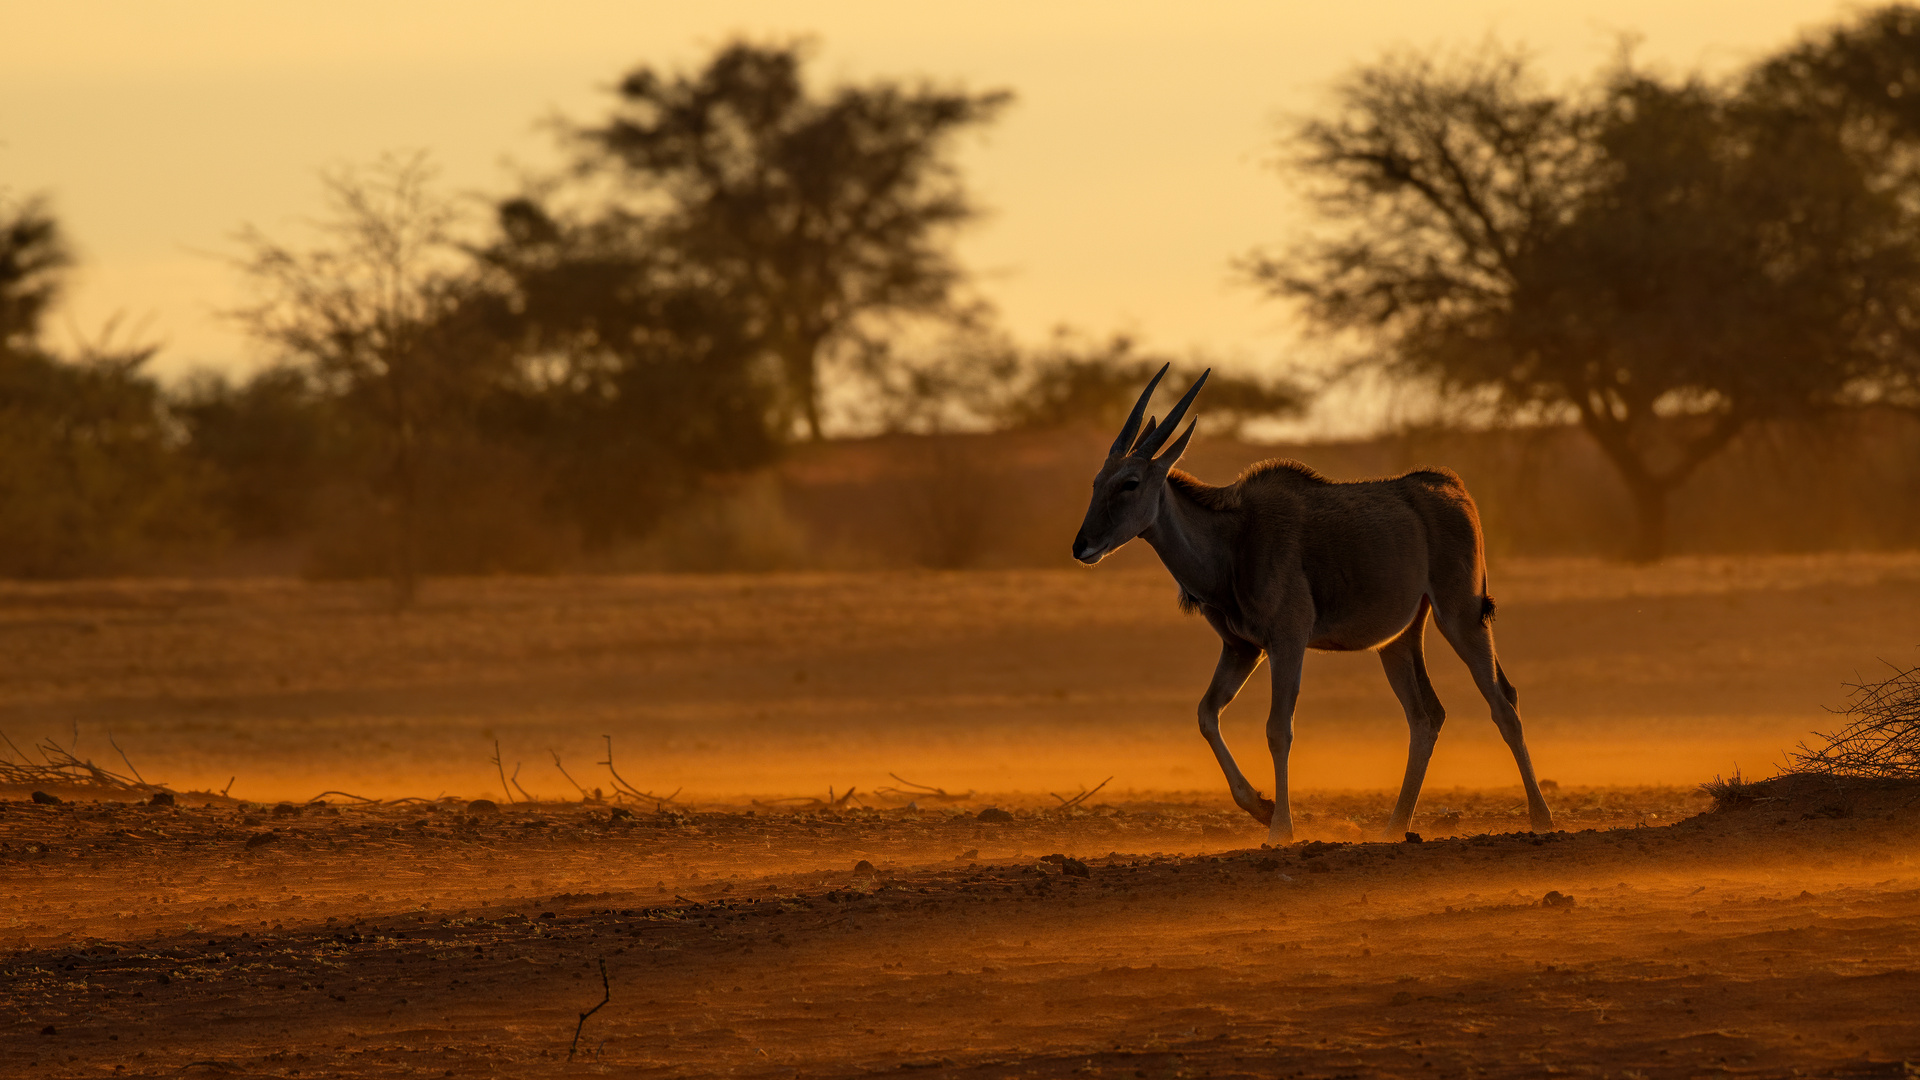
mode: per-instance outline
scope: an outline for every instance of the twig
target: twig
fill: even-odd
[[[781,808],[780,804],[798,804],[788,808],[799,810],[820,810],[844,808],[850,800],[854,800],[856,788],[851,787],[843,793],[836,794],[835,790],[830,784],[827,798],[823,799],[817,796],[798,796],[774,798],[763,801],[756,799],[752,800],[752,806],[770,808]]]
[[[171,792],[166,786],[146,782],[122,750],[121,755],[133,776],[117,774],[77,755],[50,737],[33,746],[41,760],[37,762],[1,731],[0,739],[10,750],[12,754],[0,754],[0,783],[45,785],[50,784],[89,785],[117,791]]]
[[[569,1049],[568,1060],[573,1060],[580,1036],[586,1020],[596,1013],[610,1001],[610,982],[607,975],[604,957],[600,957],[599,962],[599,968],[603,982],[603,1000],[585,1012],[579,1014],[579,1021],[576,1027],[576,1032]]]
[[[874,794],[903,796],[913,799],[925,799],[936,802],[961,802],[971,800],[975,792],[971,790],[963,794],[950,793],[942,788],[916,783],[890,772],[889,776],[912,790],[904,790],[897,788],[877,788]]]
[[[618,791],[622,790],[639,799],[654,801],[658,804],[671,804],[682,789],[678,789],[671,795],[661,796],[638,789],[624,780],[618,773],[613,764],[613,757],[611,749],[611,739],[609,735],[603,735],[607,748],[607,759],[600,763],[608,768]]]
[[[1111,776],[1090,790],[1083,789],[1078,795],[1070,799],[1065,798],[1055,793],[1048,793],[1062,803],[1060,809],[1064,811],[1078,806],[1109,783],[1113,777]]]
[[[119,747],[108,729],[107,736],[110,744],[120,755],[129,768],[135,778],[141,785],[147,785],[143,777],[138,772],[137,767],[133,766],[125,751]]]
[[[1920,668],[1887,664],[1894,674],[1878,683],[1848,683],[1850,701],[1842,711],[1849,722],[1831,735],[1814,734],[1826,740],[1826,745],[1816,750],[1802,741],[1791,755],[1794,771],[1840,777],[1875,778],[1920,778]]]
[[[310,803],[315,802],[328,795],[337,795],[356,800],[360,802],[372,804],[379,804],[382,800],[369,798],[335,790],[330,790],[319,793],[306,801]]]
[[[3,731],[0,731],[0,739],[4,739],[16,755],[24,762],[28,760],[26,756],[11,740]]]
[[[518,784],[517,777],[521,767],[521,763],[516,763],[516,770],[511,779],[513,786],[519,790],[527,802],[533,802],[537,801],[523,787]]]
[[[514,800],[505,775],[500,753],[499,742],[495,739],[495,753],[491,759],[491,763],[495,764],[499,771],[503,792],[507,801],[511,804]]]
[[[229,783],[221,790],[220,794],[223,798],[227,796],[237,776],[230,776]]]
[[[556,767],[569,782],[580,792],[583,801],[593,801],[587,790],[571,777],[565,769],[557,752],[550,748],[550,753],[553,758]]]
[[[889,776],[900,783],[927,793],[939,795],[947,794],[944,789],[917,783],[901,777],[896,773],[890,772]]]

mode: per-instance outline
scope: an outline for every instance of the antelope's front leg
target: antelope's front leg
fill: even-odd
[[[1272,682],[1272,702],[1267,728],[1267,736],[1275,772],[1274,811],[1269,826],[1268,844],[1275,846],[1291,843],[1294,835],[1289,798],[1288,763],[1293,735],[1293,716],[1299,691],[1305,648],[1301,646],[1268,651]]]
[[[1227,781],[1235,803],[1263,824],[1270,824],[1275,804],[1264,799],[1245,777],[1219,733],[1219,713],[1232,701],[1260,661],[1262,653],[1258,647],[1243,642],[1223,640],[1223,648],[1211,683],[1198,708],[1199,729],[1213,751]]]

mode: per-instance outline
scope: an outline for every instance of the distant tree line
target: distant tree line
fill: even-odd
[[[579,554],[645,537],[716,481],[766,467],[794,444],[818,441],[836,387],[865,402],[875,428],[913,428],[927,409],[897,372],[942,366],[893,353],[903,336],[978,338],[984,311],[967,297],[950,240],[976,214],[952,161],[956,138],[1001,113],[1011,96],[884,81],[812,90],[800,46],[734,42],[687,74],[639,67],[619,83],[606,119],[561,130],[569,167],[495,203],[490,221],[475,224],[438,187],[426,156],[395,156],[326,174],[319,230],[298,244],[250,229],[241,236],[253,300],[236,314],[273,362],[245,380],[204,374],[167,393],[142,368],[152,349],[56,356],[42,326],[72,258],[44,203],[12,205],[0,243],[0,314],[5,330],[0,387],[0,575],[49,576],[122,571],[224,542],[304,545],[310,573],[389,577],[404,604],[423,573],[550,569]],[[1105,418],[1147,361],[1116,344],[1075,360],[1027,356],[1002,341],[989,364],[964,376],[978,408],[964,422],[976,427],[1043,422],[1010,406],[1005,387],[1086,369],[1052,395],[1045,423]],[[1288,386],[1241,380],[1282,413],[1300,404]]]
[[[405,604],[422,574],[556,569],[656,535],[710,493],[819,441],[850,416],[865,430],[933,433],[1112,425],[1149,373],[1171,358],[1191,376],[1204,360],[1154,355],[1124,336],[1013,344],[967,289],[951,240],[977,214],[955,165],[956,140],[999,116],[1010,96],[886,80],[818,89],[806,79],[803,47],[732,42],[693,71],[633,70],[600,122],[560,127],[569,165],[471,216],[437,188],[430,160],[402,155],[326,174],[320,230],[297,241],[246,231],[240,263],[255,290],[238,317],[272,361],[244,380],[204,375],[164,389],[144,369],[154,350],[113,335],[56,349],[44,324],[73,260],[59,223],[43,201],[0,201],[0,576],[51,577],[139,570],[219,548],[298,547],[311,574],[388,577]],[[1920,409],[1920,11],[1898,6],[1869,11],[1721,80],[1657,74],[1620,60],[1583,88],[1547,91],[1518,54],[1401,55],[1357,69],[1338,86],[1331,106],[1289,132],[1287,169],[1308,181],[1324,220],[1303,243],[1243,260],[1246,276],[1361,350],[1355,365],[1434,392],[1446,421],[1580,426],[1631,493],[1636,557],[1661,554],[1672,493],[1745,430],[1872,405]],[[1300,413],[1310,397],[1297,381],[1215,372],[1205,406],[1213,432]],[[936,564],[963,565],[970,541],[945,543]],[[928,469],[963,481],[965,463],[929,460]]]

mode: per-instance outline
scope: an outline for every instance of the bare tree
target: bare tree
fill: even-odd
[[[240,264],[261,294],[258,302],[235,313],[254,336],[277,349],[285,362],[305,368],[382,437],[378,484],[387,519],[389,569],[398,606],[412,602],[420,568],[418,541],[422,441],[474,383],[474,368],[492,357],[481,335],[463,334],[466,303],[476,292],[468,258],[454,237],[461,216],[455,204],[432,187],[437,171],[425,154],[387,155],[370,166],[340,168],[323,175],[328,215],[314,223],[319,242],[306,248],[283,244],[250,227],[240,237],[248,252]]]

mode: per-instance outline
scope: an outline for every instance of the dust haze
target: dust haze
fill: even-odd
[[[380,586],[278,582],[105,582],[65,586],[8,585],[0,627],[9,635],[0,730],[57,734],[110,759],[109,733],[152,781],[262,802],[299,801],[336,788],[369,798],[511,798],[490,762],[495,741],[528,795],[578,799],[552,755],[582,784],[611,791],[603,736],[612,737],[616,768],[645,789],[719,800],[897,786],[890,772],[959,793],[1071,792],[1112,777],[1111,790],[1218,794],[1218,776],[1193,719],[1217,646],[1204,621],[1179,614],[1163,570],[1137,566],[1045,571],[444,580],[431,583],[416,609],[397,617]],[[1686,559],[1643,568],[1583,559],[1505,560],[1492,566],[1500,652],[1518,687],[1543,776],[1565,785],[1687,785],[1737,769],[1766,774],[1844,694],[1840,681],[1879,654],[1895,660],[1920,592],[1920,556],[1863,555]],[[1391,788],[1404,761],[1405,723],[1372,654],[1311,654],[1298,714],[1297,777],[1321,790]],[[1436,638],[1432,678],[1449,713],[1428,791],[1513,784],[1512,762],[1457,660]],[[1225,715],[1229,743],[1261,752],[1268,696],[1262,671]]]
[[[1783,1062],[1884,1061],[1910,1055],[1916,823],[1910,794],[1813,787],[1715,808],[1697,784],[1716,774],[1764,774],[1841,693],[1831,674],[1898,641],[1920,595],[1920,556],[1677,558],[1649,568],[1582,560],[1496,560],[1497,632],[1561,832],[1531,836],[1510,760],[1450,654],[1430,663],[1450,716],[1414,826],[1423,843],[1379,843],[1404,749],[1404,725],[1372,656],[1314,655],[1296,723],[1295,804],[1304,844],[1263,852],[1264,829],[1230,804],[1191,716],[1215,649],[1204,623],[1180,615],[1157,569],[432,581],[402,618],[381,587],[270,582],[118,582],[7,586],[4,731],[51,731],[103,765],[119,764],[107,734],[148,781],[202,791],[163,808],[70,788],[65,805],[5,802],[6,1068],[46,1075],[150,1075],[219,1068],[254,1075],[538,1074],[833,1075],[916,1066],[951,1075],[1331,1075],[1344,1072],[1533,1076],[1550,1069],[1680,1076],[1706,1067],[1768,1075]],[[1227,715],[1242,760],[1261,760],[1259,677]],[[674,801],[636,799],[613,783],[602,737],[624,782]]]

